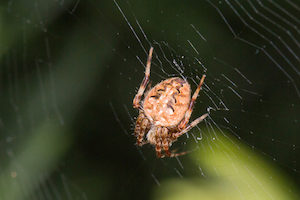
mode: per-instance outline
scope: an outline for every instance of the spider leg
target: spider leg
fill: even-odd
[[[169,156],[165,155],[161,156],[161,158],[170,157],[176,157],[184,155],[191,152],[187,151],[184,151],[186,152],[176,153],[173,152],[171,153],[170,154]]]
[[[147,142],[144,141],[144,137],[146,132],[149,131],[151,125],[149,121],[144,114],[143,111],[140,111],[140,113],[137,119],[134,133],[137,139],[137,145],[140,146],[141,146],[147,143]]]
[[[171,133],[171,135],[168,139],[172,142],[176,140],[177,140],[177,138],[186,133],[194,127],[199,123],[205,119],[208,115],[208,113],[205,114],[193,121],[182,130],[179,132]],[[159,158],[170,157],[176,157],[184,155],[188,153],[189,153],[189,151],[181,152],[182,153],[169,152],[169,142],[167,143],[168,145],[166,148],[165,144],[166,146],[166,142],[163,140],[168,138],[164,137],[162,137],[163,142],[163,146],[164,150],[166,153],[166,155],[163,155]]]
[[[147,86],[145,93],[144,91],[144,96],[147,96],[150,90],[151,90],[152,82],[153,81],[149,81],[148,85]]]
[[[141,146],[147,143],[148,142],[144,141],[144,137],[146,132],[150,129],[149,126],[150,124],[148,119],[144,119],[141,125],[141,130],[137,137],[137,145],[140,146]]]
[[[208,113],[207,113],[203,115],[193,121],[182,130],[180,132],[174,133],[174,136],[172,136],[176,138],[176,139],[182,135],[186,133],[194,127],[199,123],[205,119],[208,115]]]
[[[169,150],[170,139],[168,134],[169,130],[168,129],[164,127],[165,128],[162,128],[161,136],[163,149],[166,155],[166,157],[170,157],[171,155],[171,154]]]
[[[203,75],[198,86],[193,95],[187,111],[184,118],[178,126],[179,130],[184,130],[187,125],[191,116],[191,114],[193,110],[194,105],[198,95],[201,89],[202,84],[203,85],[205,77],[207,76]]]
[[[161,153],[162,148],[161,133],[162,130],[161,127],[158,127],[156,130],[155,138],[156,144],[155,143],[156,154],[158,158],[159,158],[163,157]]]
[[[141,108],[140,104],[141,98],[149,81],[150,73],[151,62],[153,50],[153,47],[151,47],[149,51],[149,53],[146,66],[145,75],[144,79],[143,80],[135,97],[133,101],[133,107],[136,108]]]

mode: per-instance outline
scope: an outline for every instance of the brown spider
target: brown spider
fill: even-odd
[[[133,107],[139,109],[139,115],[137,119],[134,133],[137,139],[137,145],[141,146],[149,142],[151,144],[155,146],[156,153],[158,158],[179,156],[186,153],[170,153],[169,148],[177,138],[186,133],[195,126],[206,118],[209,115],[206,113],[189,124],[188,123],[192,113],[194,104],[205,78],[205,75],[203,75],[198,86],[191,99],[191,91],[189,83],[187,81],[177,77],[166,79],[159,83],[151,89],[149,88],[145,93],[143,102],[140,102],[146,87],[149,81],[151,61],[152,57],[153,47],[151,47],[149,53],[145,72],[145,76],[133,101]],[[143,140],[146,133],[147,142]],[[161,152],[163,148],[165,154],[164,156]]]

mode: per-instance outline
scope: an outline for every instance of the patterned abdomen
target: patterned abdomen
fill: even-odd
[[[191,96],[190,92],[190,86],[187,81],[177,77],[173,78],[169,78],[159,83],[153,88],[149,92],[145,98],[143,106],[146,115],[152,122],[156,126],[162,126],[169,127],[176,126],[184,117],[189,105]]]

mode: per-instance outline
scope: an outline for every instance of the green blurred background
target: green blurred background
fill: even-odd
[[[299,2],[287,1],[198,1],[110,1],[35,0],[31,1],[12,0],[0,2],[0,97],[1,106],[0,115],[0,199],[295,199],[299,199],[300,141],[299,131],[300,97],[297,90],[300,86],[299,73]],[[145,63],[149,46],[154,46],[155,51],[151,72],[151,79],[154,84],[165,78],[183,75],[191,82],[193,90],[203,73],[207,73],[206,86],[199,96],[192,119],[206,112],[211,107],[209,119],[192,130],[188,137],[183,137],[174,145],[174,149],[193,152],[179,158],[156,159],[153,147],[137,148],[132,134],[137,111],[131,107],[132,100],[143,77]],[[185,72],[179,73],[177,65]]]

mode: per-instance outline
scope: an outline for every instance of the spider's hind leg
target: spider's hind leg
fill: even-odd
[[[136,121],[136,127],[135,125],[134,135],[136,136],[137,140],[137,145],[140,146],[141,146],[147,143],[144,139],[145,134],[149,131],[151,126],[150,122],[147,118],[143,112],[144,111],[140,111],[139,115]]]

